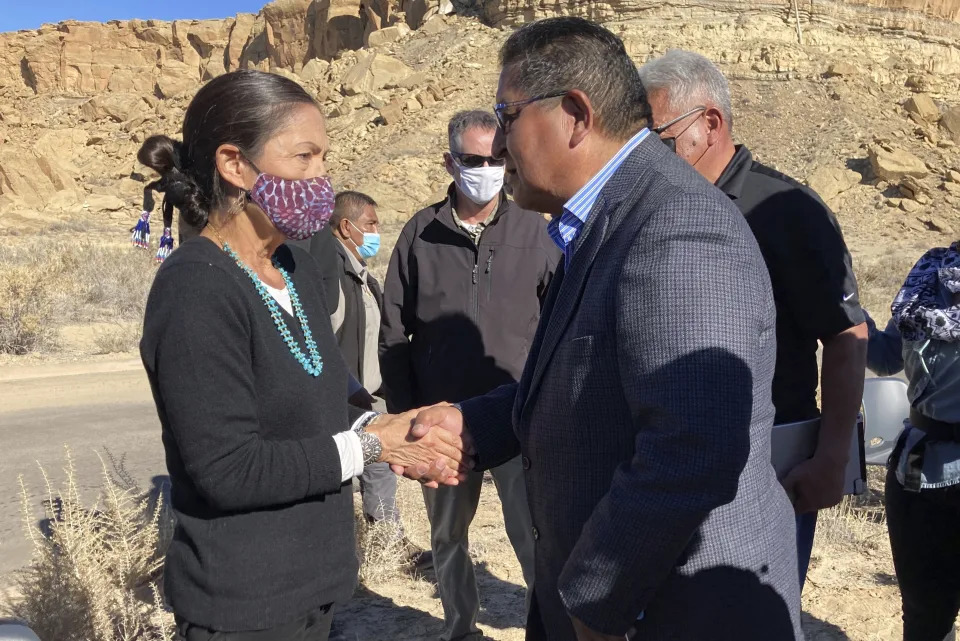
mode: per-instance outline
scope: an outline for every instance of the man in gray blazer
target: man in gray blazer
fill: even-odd
[[[551,234],[563,252],[521,380],[459,405],[424,410],[413,428],[414,437],[434,424],[472,435],[478,468],[494,467],[521,453],[536,543],[535,591],[526,633],[529,640],[783,641],[801,638],[793,511],[770,463],[771,384],[775,361],[775,310],[767,271],[752,233],[734,204],[649,132],[650,109],[635,67],[618,38],[604,28],[578,18],[555,18],[532,23],[516,31],[503,46],[496,112],[500,124],[493,152],[506,158],[506,179],[519,206],[552,214]]]

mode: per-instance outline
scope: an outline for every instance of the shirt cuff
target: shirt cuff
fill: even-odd
[[[362,474],[364,467],[364,459],[361,444],[358,434],[352,430],[338,433],[333,436],[338,450],[341,466],[341,481],[345,483]],[[362,416],[357,422],[364,420]]]

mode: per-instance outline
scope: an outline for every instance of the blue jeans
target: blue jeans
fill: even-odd
[[[812,552],[815,535],[817,519],[817,512],[796,515],[796,530],[798,561],[798,566],[800,587],[802,591],[805,581]]]

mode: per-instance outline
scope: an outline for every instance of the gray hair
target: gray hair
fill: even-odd
[[[338,226],[341,220],[345,218],[351,222],[355,222],[362,214],[366,206],[378,207],[376,201],[368,195],[360,192],[352,191],[341,191],[336,194],[334,210],[328,223],[330,227],[334,227]]]
[[[515,31],[501,48],[500,63],[511,86],[530,98],[577,89],[587,95],[593,107],[598,129],[610,137],[625,140],[650,123],[651,110],[636,68],[620,39],[604,27],[584,19],[575,17],[557,17],[532,22]]]
[[[450,151],[462,152],[462,140],[464,132],[472,128],[478,128],[484,131],[495,131],[498,126],[497,121],[493,114],[482,110],[470,110],[456,113],[451,119],[448,125],[448,142]]]
[[[665,90],[668,103],[672,111],[683,112],[700,105],[717,107],[727,122],[729,131],[733,130],[733,120],[729,84],[724,76],[711,60],[700,54],[684,50],[674,49],[666,52],[663,56],[649,61],[639,68],[639,74],[648,94]]]

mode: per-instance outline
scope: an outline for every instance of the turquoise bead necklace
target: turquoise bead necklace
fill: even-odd
[[[234,250],[226,243],[221,240],[222,248],[250,278],[269,311],[278,330],[291,353],[309,375],[316,377],[320,375],[323,369],[323,362],[309,327],[307,317],[304,311],[293,283],[287,271],[279,265],[275,258],[271,260],[273,265],[281,274],[289,293],[292,306],[303,333],[309,357],[303,351],[294,338],[289,329],[277,302],[267,289],[257,274],[241,260]]]

